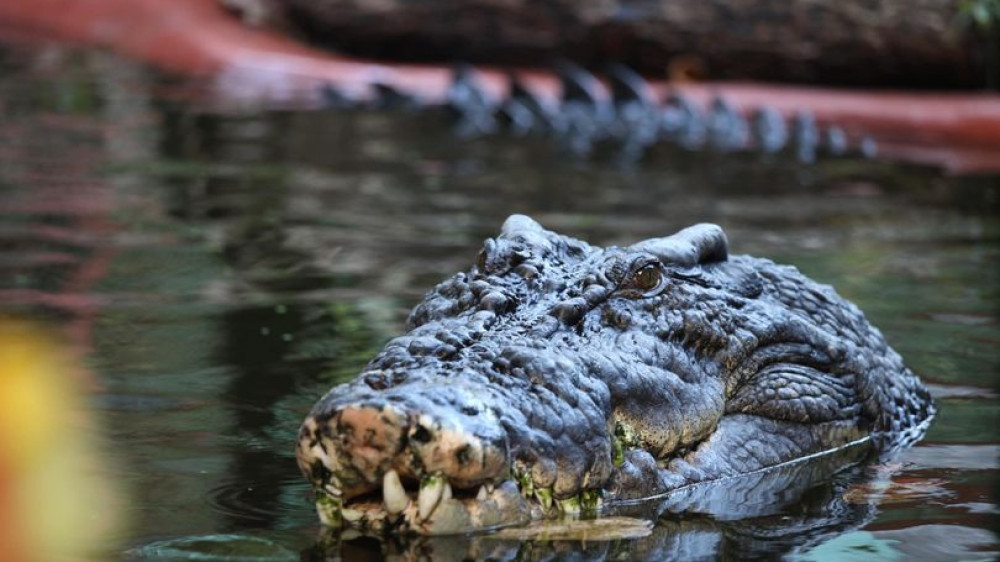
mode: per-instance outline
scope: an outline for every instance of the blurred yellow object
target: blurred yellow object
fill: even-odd
[[[52,443],[56,439],[61,428],[70,423],[74,408],[73,393],[78,385],[68,375],[71,371],[64,354],[34,329],[8,322],[0,324],[0,457],[6,460],[14,471],[20,472],[43,463]]]
[[[0,531],[0,559],[13,562],[80,560],[99,557],[108,544],[109,534],[117,528],[118,495],[101,466],[102,456],[97,445],[93,420],[84,403],[79,372],[66,352],[39,329],[20,322],[0,319],[0,524],[8,528]]]

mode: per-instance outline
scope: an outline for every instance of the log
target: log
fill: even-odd
[[[201,103],[216,103],[220,111],[230,111],[245,107],[314,107],[323,103],[322,88],[332,86],[353,101],[371,100],[380,84],[411,94],[428,106],[444,103],[454,75],[450,65],[387,64],[319,51],[268,31],[245,27],[215,2],[200,0],[37,0],[28,2],[0,2],[0,42],[46,43],[56,40],[103,46],[175,74],[208,80],[215,94]],[[671,90],[704,106],[719,96],[741,111],[766,105],[786,115],[800,111],[813,114],[819,122],[870,135],[878,142],[878,157],[939,166],[955,174],[994,174],[1000,171],[1000,95],[964,92],[933,93],[849,90],[719,82],[693,83],[651,81],[649,86],[658,100]],[[548,72],[511,68],[476,68],[477,80],[496,99],[506,94],[511,72],[538,95],[554,103],[560,95],[559,79]]]
[[[693,73],[698,79],[776,81],[822,85],[943,89],[983,87],[986,82],[989,38],[976,33],[958,17],[960,0],[593,0],[585,2],[566,0],[441,0],[437,1],[269,0],[287,10],[290,19],[316,41],[353,55],[400,61],[449,62],[459,59],[470,62],[511,65],[567,59],[595,69],[608,62],[621,62],[648,76],[671,78]]]

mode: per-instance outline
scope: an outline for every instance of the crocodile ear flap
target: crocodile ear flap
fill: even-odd
[[[630,250],[648,252],[656,257],[666,264],[675,264],[687,267],[728,260],[728,243],[727,238],[722,228],[714,224],[702,223],[684,229],[668,237],[650,239],[631,245]]]

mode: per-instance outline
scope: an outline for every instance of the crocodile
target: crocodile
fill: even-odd
[[[821,126],[809,111],[798,111],[786,116],[772,107],[762,106],[740,111],[721,96],[714,96],[705,108],[678,91],[669,91],[660,99],[655,90],[641,75],[621,64],[607,64],[602,80],[584,68],[569,62],[561,62],[552,69],[559,81],[558,98],[541,96],[513,72],[508,74],[502,96],[491,95],[478,78],[479,72],[472,66],[461,64],[454,66],[451,85],[439,103],[446,108],[458,136],[469,138],[508,132],[516,136],[542,134],[552,136],[561,147],[576,157],[590,156],[598,146],[613,146],[624,161],[637,161],[653,146],[665,144],[691,151],[707,150],[721,153],[754,152],[767,156],[787,152],[803,163],[812,163],[821,155],[838,157],[858,155],[869,158],[877,156],[877,144],[870,136],[856,134],[849,136],[844,128],[835,125]],[[375,80],[372,85],[373,95],[369,98],[328,83],[321,88],[322,96],[328,105],[339,108],[361,105],[382,109],[403,108],[414,110],[436,105],[405,89]]]
[[[529,217],[514,214],[505,221],[499,236],[486,240],[472,268],[439,283],[409,315],[406,334],[390,340],[353,381],[335,387],[317,402],[297,433],[297,462],[314,489],[322,523],[376,533],[452,534],[523,524],[546,517],[593,515],[609,508],[773,468],[857,444],[888,452],[919,438],[936,411],[928,391],[856,306],[791,267],[744,255],[730,255],[726,235],[717,225],[701,224],[625,247],[600,247],[547,230]]]

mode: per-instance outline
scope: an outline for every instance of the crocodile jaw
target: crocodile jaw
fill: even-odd
[[[325,490],[317,490],[317,511],[322,522],[329,527],[347,527],[371,534],[378,534],[391,530],[427,535],[445,535],[488,530],[507,526],[524,525],[541,514],[520,493],[515,483],[509,480],[497,486],[482,485],[474,495],[468,494],[464,497],[455,497],[449,483],[442,478],[431,478],[421,485],[419,492],[406,492],[393,470],[386,474],[386,482],[395,478],[395,484],[384,484],[381,494],[353,500],[344,501]]]

